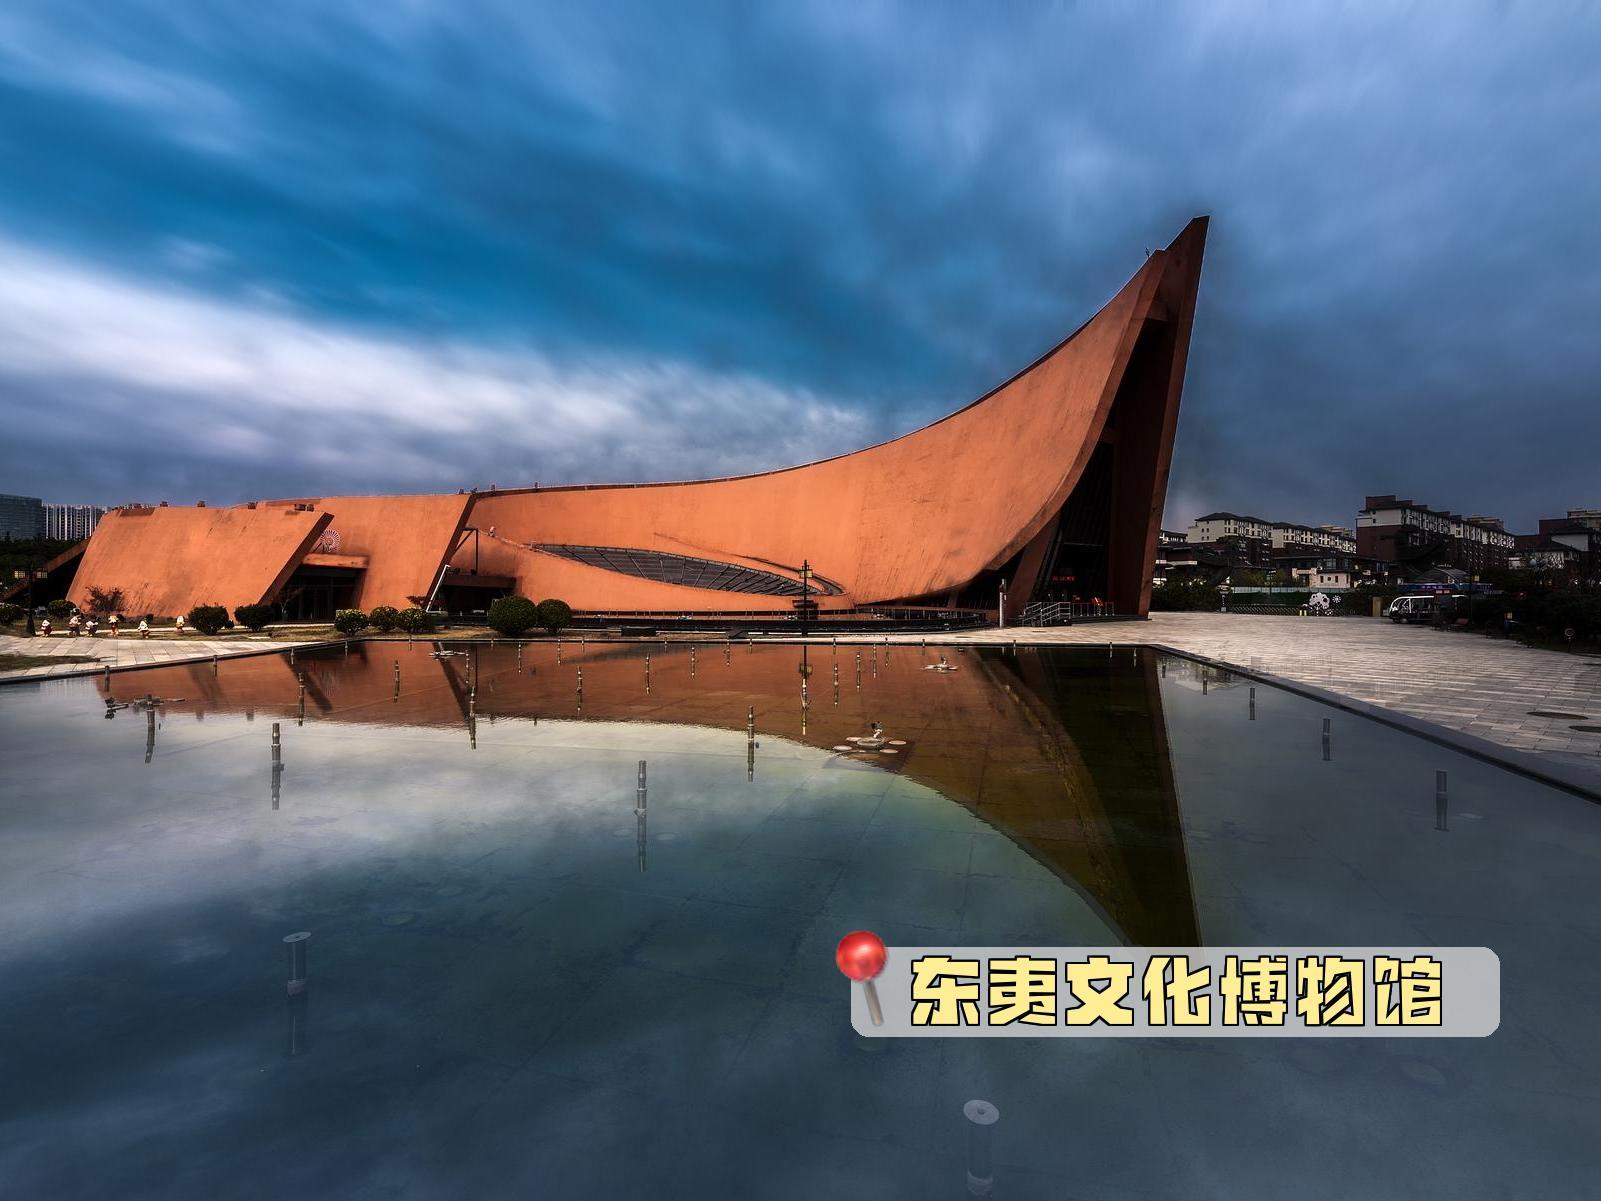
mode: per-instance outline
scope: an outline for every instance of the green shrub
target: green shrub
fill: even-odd
[[[380,632],[385,633],[391,632],[396,628],[398,623],[399,611],[392,606],[381,605],[373,608],[368,614],[368,620],[371,627]]]
[[[572,610],[566,602],[552,597],[541,601],[537,606],[537,624],[552,634],[556,634],[563,628],[571,624]]]
[[[487,624],[498,633],[510,637],[518,637],[539,623],[538,609],[532,601],[520,596],[509,596],[497,599],[490,606],[486,615]]]
[[[207,604],[193,607],[187,617],[188,623],[201,634],[209,636],[217,634],[229,625],[229,616],[225,607],[214,604]]]
[[[235,621],[253,631],[260,631],[277,616],[277,606],[271,604],[239,605],[234,611]]]
[[[362,610],[353,608],[340,610],[335,614],[333,622],[334,627],[338,632],[349,635],[358,633],[367,628],[369,623],[368,616]]]
[[[413,606],[399,612],[396,618],[396,624],[399,629],[410,634],[419,634],[432,632],[434,628],[434,618],[421,608]]]
[[[75,606],[70,601],[63,599],[50,600],[46,605],[46,611],[51,618],[59,621],[69,619],[75,610]]]
[[[1553,634],[1561,634],[1570,628],[1574,630],[1577,639],[1587,640],[1601,633],[1601,593],[1583,593],[1575,591],[1564,591],[1554,595],[1550,615],[1550,629]]]
[[[1564,639],[1566,629],[1574,629],[1576,641],[1586,641],[1601,634],[1601,592],[1572,589],[1531,589],[1525,594],[1517,597],[1509,604],[1516,620],[1528,629],[1552,640]],[[1491,607],[1480,601],[1479,608],[1484,609]],[[1496,609],[1505,608],[1497,602]]]
[[[7,603],[0,603],[0,624],[9,625],[21,620],[26,614],[25,608],[19,605]]]
[[[1153,588],[1150,607],[1154,611],[1213,611],[1219,608],[1220,601],[1216,586],[1201,579],[1169,580]]]

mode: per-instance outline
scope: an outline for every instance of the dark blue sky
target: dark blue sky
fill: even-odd
[[[1076,327],[1195,212],[1213,216],[1168,509],[1170,525],[1210,507],[1348,525],[1365,492],[1399,491],[1441,507],[1504,516],[1514,528],[1601,497],[1601,10],[1553,3],[1449,6],[830,4],[235,3],[22,1],[0,10],[0,491],[109,503],[694,476],[785,465],[896,435],[969,401]]]

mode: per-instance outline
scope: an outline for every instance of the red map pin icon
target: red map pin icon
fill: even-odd
[[[886,946],[878,936],[868,931],[853,931],[841,939],[836,952],[836,965],[849,979],[862,983],[872,1023],[876,1026],[883,1025],[883,1015],[873,980],[884,968],[887,958]]]

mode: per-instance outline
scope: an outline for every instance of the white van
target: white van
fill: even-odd
[[[1438,598],[1432,595],[1413,595],[1394,598],[1384,613],[1395,623],[1432,621],[1438,607]]]

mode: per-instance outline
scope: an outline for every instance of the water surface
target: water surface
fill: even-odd
[[[862,648],[741,647],[562,642],[436,656],[432,644],[384,643],[0,688],[0,954],[0,1180],[19,1198],[917,1197],[965,1194],[965,1100],[996,1103],[996,1197],[1584,1196],[1601,1112],[1601,1049],[1589,999],[1599,979],[1601,809],[1390,729],[1265,688],[1143,651]],[[864,1040],[853,1033],[832,947],[859,926],[907,945],[1490,945],[1503,959],[1503,1027],[1487,1040],[1355,1041]],[[288,996],[286,934],[309,930],[307,990]],[[895,755],[837,751],[879,721]],[[635,817],[639,760],[648,762],[646,818]],[[1448,770],[1449,801],[1435,804],[1435,770]]]

